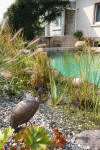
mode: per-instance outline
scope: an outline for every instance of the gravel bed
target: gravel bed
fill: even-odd
[[[73,137],[75,134],[72,128],[67,121],[65,123],[64,119],[65,117],[63,112],[61,112],[59,113],[55,107],[55,109],[51,109],[53,108],[47,105],[41,104],[43,105],[40,105],[39,109],[31,120],[31,123],[44,127],[45,127],[45,129],[49,132],[51,139],[53,135],[53,133],[52,129],[56,127],[65,135],[67,142],[67,144],[61,149],[64,150],[85,150],[89,148],[83,147],[85,148],[81,147],[81,145],[74,143],[74,139]],[[0,102],[0,129],[2,129],[2,130],[8,127],[9,127],[9,121],[11,113],[13,109],[13,107],[15,107],[18,102],[17,98],[12,101],[8,99],[10,98],[5,97],[7,98],[0,98],[1,99]],[[59,150],[61,150],[60,148]]]

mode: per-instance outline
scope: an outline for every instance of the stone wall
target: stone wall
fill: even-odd
[[[41,41],[39,42],[44,43],[46,43],[48,45],[46,46],[47,48],[52,47],[74,47],[75,44],[77,40],[78,39],[71,35],[67,35],[65,36],[61,36],[47,37],[41,37]]]

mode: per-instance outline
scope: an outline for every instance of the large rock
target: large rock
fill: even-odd
[[[75,48],[83,48],[86,43],[85,41],[77,41],[75,44]]]
[[[84,147],[85,146],[90,147],[90,150],[100,150],[100,130],[86,130],[88,131],[84,131],[79,134],[75,135],[75,142],[82,145]]]

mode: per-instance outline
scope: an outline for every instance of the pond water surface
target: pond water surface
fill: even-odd
[[[99,82],[100,76],[100,54],[87,54],[77,53],[79,54],[73,53],[52,53],[54,54],[49,54],[49,59],[51,59],[52,64],[53,68],[54,68],[59,71],[60,71],[62,75],[74,78],[82,78],[82,77],[89,81],[90,82],[95,84],[99,86],[100,88],[100,80]]]

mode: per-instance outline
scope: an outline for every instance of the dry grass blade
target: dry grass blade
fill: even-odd
[[[9,64],[16,61],[18,59],[12,58],[8,57],[10,58],[5,58],[4,61],[8,64]]]
[[[42,50],[44,49],[40,48],[38,49],[34,52],[29,55],[28,57],[33,57],[33,56],[38,54],[44,51]]]
[[[3,21],[1,28],[0,34],[2,34],[3,31],[8,23],[8,17],[6,17]]]
[[[36,38],[38,39],[33,40],[28,44],[27,48],[28,48],[40,40],[40,38]]]
[[[41,44],[37,45],[37,48],[45,47],[46,45],[46,43]]]
[[[25,72],[30,74],[34,73],[37,74],[37,72],[33,71],[33,69],[28,67],[24,69]]]
[[[15,34],[11,40],[9,41],[12,42],[16,39],[16,37],[20,36],[20,35],[23,30],[23,28],[20,28],[17,32],[16,34],[15,32]]]
[[[8,61],[13,58],[10,57],[8,57],[3,60],[6,62]]]

